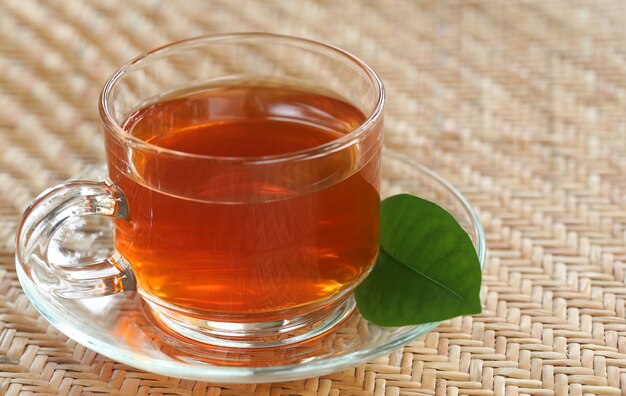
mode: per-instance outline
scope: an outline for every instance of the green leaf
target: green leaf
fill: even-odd
[[[468,235],[450,213],[434,203],[408,194],[399,194],[381,201],[380,251],[377,262],[369,276],[357,287],[355,295],[358,309],[367,320],[382,326],[400,326],[442,321],[456,316],[481,313],[479,294],[481,282],[481,268],[474,246]]]

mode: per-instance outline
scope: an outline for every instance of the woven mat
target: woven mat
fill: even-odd
[[[626,394],[626,323],[625,319],[626,219],[626,3],[602,1],[342,1],[197,1],[173,2],[145,0],[69,1],[1,0],[0,13],[0,394],[252,395],[536,395]],[[212,32],[269,31],[304,36],[332,43],[358,54],[380,73],[388,89],[386,144],[430,166],[456,184],[477,208],[487,233],[489,250],[482,292],[484,314],[451,320],[398,352],[354,369],[304,381],[258,385],[220,385],[181,380],[142,372],[103,357],[66,338],[39,316],[23,295],[15,276],[13,237],[20,214],[30,200],[44,188],[75,174],[86,165],[103,162],[103,149],[96,103],[101,85],[116,67],[145,50],[178,39]]]

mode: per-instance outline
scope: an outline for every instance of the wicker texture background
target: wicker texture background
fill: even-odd
[[[626,394],[626,322],[625,317],[626,215],[626,3],[603,1],[319,1],[172,1],[144,0],[70,1],[0,0],[0,394],[250,395],[541,395]],[[348,371],[298,382],[257,385],[218,385],[162,377],[133,369],[104,358],[66,338],[40,317],[21,292],[14,270],[14,232],[25,205],[44,188],[71,176],[87,165],[104,161],[96,103],[100,87],[114,69],[141,52],[173,40],[207,33],[231,31],[268,31],[298,35],[329,42],[354,52],[380,73],[388,89],[386,143],[435,169],[457,185],[477,208],[487,234],[489,251],[482,291],[484,314],[455,319],[396,353]]]

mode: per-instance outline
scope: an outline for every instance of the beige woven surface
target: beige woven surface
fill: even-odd
[[[541,395],[626,394],[626,322],[625,318],[626,214],[626,3],[603,1],[319,1],[136,1],[114,0],[84,2],[70,1],[0,0],[0,394],[303,395],[416,395],[420,394]],[[351,370],[298,382],[257,385],[219,385],[168,378],[139,371],[102,357],[66,338],[39,316],[23,295],[15,276],[13,237],[21,211],[39,191],[78,172],[83,166],[104,161],[96,104],[99,90],[107,76],[117,67],[138,53],[173,40],[209,32],[268,31],[299,35],[332,43],[356,53],[379,71],[388,89],[386,144],[429,165],[455,183],[475,205],[486,230],[489,250],[482,293],[484,314],[455,319],[398,352]]]

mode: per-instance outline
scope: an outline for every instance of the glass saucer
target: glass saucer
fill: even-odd
[[[381,327],[368,322],[355,310],[341,323],[327,332],[303,342],[277,347],[243,349],[219,347],[192,341],[158,326],[144,309],[144,304],[136,292],[122,293],[106,297],[78,300],[64,299],[38,290],[17,261],[17,273],[25,294],[46,319],[62,332],[79,343],[107,357],[140,369],[168,376],[197,380],[226,383],[254,383],[284,381],[319,376],[358,365],[399,348],[436,327],[438,323],[399,327]],[[471,237],[482,265],[485,255],[485,244],[483,232],[472,207],[452,185],[429,169],[393,152],[385,151],[383,158],[382,196],[408,192],[436,202],[454,215]],[[65,258],[71,253],[76,265],[109,255],[112,244],[112,229],[110,220],[95,216],[66,224],[56,235],[49,251],[50,262],[62,251]],[[106,175],[105,167],[97,167],[77,176],[83,179],[100,179]]]

